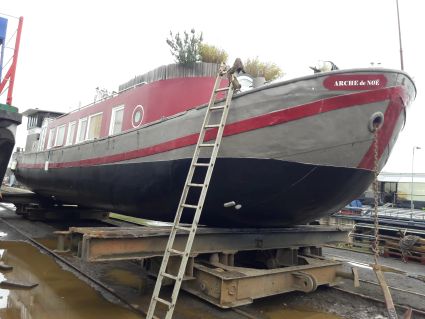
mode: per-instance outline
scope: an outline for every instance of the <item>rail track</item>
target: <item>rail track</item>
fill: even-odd
[[[100,281],[77,267],[74,264],[39,242],[33,238],[28,234],[6,220],[0,217],[0,221],[15,231],[26,240],[31,243],[45,253],[49,255],[57,261],[68,267],[73,271],[80,275],[101,291],[112,296],[117,300],[134,311],[142,316],[146,316],[146,311],[140,307],[132,303]],[[359,297],[363,299],[371,301],[385,305],[385,301],[377,298],[338,287],[333,287],[329,289],[334,289],[347,294]],[[261,317],[239,308],[232,308],[231,311],[240,316],[251,319],[265,319]],[[425,298],[425,294],[424,294],[395,287],[389,287],[391,290],[403,293]],[[416,313],[425,316],[425,311],[416,308],[412,308],[413,313]],[[354,263],[361,264],[357,261],[348,259],[342,256],[331,255],[334,257],[338,257],[346,261],[350,261]],[[395,304],[395,307],[400,310],[406,310],[410,307],[404,306],[406,305]],[[360,282],[378,286],[378,283],[366,280],[360,279]],[[11,212],[15,212],[9,207],[0,203],[0,207],[1,207]],[[364,264],[365,266],[369,266],[368,264]],[[261,308],[257,310],[261,312]]]

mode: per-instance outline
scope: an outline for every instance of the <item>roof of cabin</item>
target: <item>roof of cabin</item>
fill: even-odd
[[[48,110],[44,110],[36,108],[31,108],[29,109],[28,109],[22,113],[21,114],[28,117],[34,115],[38,113],[50,113],[50,114],[59,116],[64,114],[66,113],[53,111]]]
[[[119,86],[119,91],[121,91],[142,83],[144,82],[147,83],[153,82],[161,80],[169,79],[181,77],[194,77],[209,76],[216,77],[219,66],[218,64],[212,63],[198,62],[184,65],[180,64],[174,64],[164,65],[157,68],[144,74],[137,76],[130,80],[124,83]]]

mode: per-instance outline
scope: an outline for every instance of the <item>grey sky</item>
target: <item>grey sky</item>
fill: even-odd
[[[36,107],[66,112],[77,107],[92,102],[97,86],[113,90],[132,77],[173,61],[165,40],[170,31],[181,31],[193,28],[204,33],[204,41],[222,48],[228,52],[231,62],[236,56],[244,59],[257,56],[262,60],[276,62],[286,73],[286,78],[312,73],[307,67],[320,59],[333,61],[341,68],[369,67],[371,62],[380,62],[383,67],[400,69],[395,0],[367,0],[345,1],[341,0],[247,1],[133,1],[126,0],[116,1],[37,1],[1,0],[0,12],[25,17],[13,104],[23,110]],[[385,170],[411,172],[412,146],[423,146],[415,154],[415,171],[425,172],[425,140],[423,130],[425,114],[423,93],[425,89],[425,48],[420,43],[425,25],[423,15],[425,4],[422,0],[399,0],[402,28],[405,69],[414,79],[418,90],[417,99],[409,110],[406,126],[402,132]],[[21,125],[18,134],[18,143],[22,145],[25,138],[25,126]]]

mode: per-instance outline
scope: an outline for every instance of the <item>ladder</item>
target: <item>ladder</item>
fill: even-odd
[[[219,88],[224,76],[228,74],[228,67],[222,62],[217,76],[207,109],[191,163],[178,207],[160,268],[155,286],[147,314],[147,319],[158,318],[154,314],[158,302],[165,305],[167,309],[165,319],[171,319],[173,314],[180,289],[185,273],[186,267],[189,257],[206,196],[221,142],[234,90],[234,84],[236,80],[233,73],[229,74],[229,86],[223,88]],[[160,297],[160,293],[164,277],[174,281],[174,286],[170,301]],[[180,256],[180,264],[177,274],[173,274],[167,273],[167,268],[170,255],[175,255]],[[187,238],[184,251],[177,250],[173,247],[176,235],[178,231],[185,233]],[[186,214],[192,214],[193,218],[191,226],[183,225],[180,222],[183,212]],[[189,192],[194,189],[198,189],[197,195],[198,199],[196,204],[187,202]],[[214,111],[216,113],[221,112],[221,118],[219,123],[210,123],[211,115]],[[216,105],[217,95],[222,92],[227,93],[224,104]],[[199,161],[202,150],[209,150],[209,162]],[[193,181],[196,170],[205,170],[200,172],[203,182],[197,182]],[[207,130],[217,134],[211,141],[211,136],[208,136],[209,142],[205,140]]]

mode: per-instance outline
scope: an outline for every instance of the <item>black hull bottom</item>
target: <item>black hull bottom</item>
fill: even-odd
[[[223,227],[279,227],[305,223],[336,211],[363,193],[373,179],[373,173],[368,170],[315,165],[262,159],[235,159],[228,158],[217,160],[201,219],[201,224]],[[164,221],[172,221],[178,204],[190,162],[189,160],[177,160],[146,163],[112,165],[59,169],[51,169],[47,171],[20,168],[16,175],[19,181],[30,187],[33,191],[46,196],[53,196],[60,201],[125,213],[129,215]],[[234,202],[242,206],[239,210],[234,206],[225,208],[224,203]],[[183,214],[183,221],[189,221],[192,212],[188,211]]]

